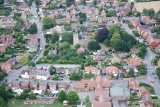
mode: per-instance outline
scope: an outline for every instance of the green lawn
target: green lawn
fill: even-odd
[[[7,107],[71,107],[75,105],[70,106],[72,105],[67,106],[63,106],[63,104],[61,104],[61,103],[57,101],[53,104],[23,104],[23,102],[14,100],[12,100],[9,102],[9,106]],[[76,105],[74,106],[76,107]]]

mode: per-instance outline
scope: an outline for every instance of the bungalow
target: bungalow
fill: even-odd
[[[119,68],[115,66],[108,66],[110,67],[106,67],[106,69],[102,71],[102,75],[103,74],[113,75],[114,77],[118,76],[121,72]]]

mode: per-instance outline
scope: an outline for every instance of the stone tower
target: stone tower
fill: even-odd
[[[73,33],[73,44],[74,46],[79,43],[79,41],[78,32],[76,31],[74,32]]]

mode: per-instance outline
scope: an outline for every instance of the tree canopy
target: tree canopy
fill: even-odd
[[[88,49],[92,51],[95,51],[101,49],[101,48],[98,42],[94,41],[92,41],[88,43]]]
[[[58,94],[58,99],[60,102],[64,102],[62,101],[67,100],[67,95],[62,89]]]
[[[37,30],[38,32],[37,27],[36,23],[35,23],[33,24],[32,24],[30,28],[28,30],[29,33],[32,34],[37,34]]]
[[[77,92],[71,90],[71,91],[68,92],[67,97],[69,103],[72,104],[78,101],[79,100],[79,96],[78,96]]]
[[[62,34],[62,41],[69,42],[67,43],[73,44],[73,33],[66,32]]]
[[[109,36],[109,32],[107,28],[102,28],[104,29],[99,30],[98,35],[97,33],[96,39],[98,42],[103,43],[105,39],[106,39],[110,38],[107,36]]]
[[[49,17],[44,17],[42,20],[43,25],[44,29],[48,29],[54,27],[56,24],[54,20]]]
[[[4,3],[4,0],[0,0],[0,5]]]
[[[75,1],[73,0],[66,0],[66,4],[68,7],[75,3]]]

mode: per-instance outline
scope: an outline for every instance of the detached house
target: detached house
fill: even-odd
[[[114,77],[118,76],[121,72],[119,68],[115,66],[108,66],[110,67],[106,67],[106,69],[102,71],[102,75],[103,74],[113,75]]]

